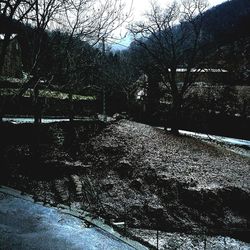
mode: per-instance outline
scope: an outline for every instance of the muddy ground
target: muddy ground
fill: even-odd
[[[236,237],[249,242],[250,218],[250,160],[220,147],[189,137],[167,134],[162,130],[126,120],[122,120],[105,125],[100,122],[76,122],[72,125],[66,122],[40,125],[26,124],[15,125],[8,123],[0,123],[0,151],[1,169],[0,180],[2,185],[7,185],[35,195],[36,199],[53,204],[62,203],[84,209],[110,220],[126,221],[129,227],[151,229],[158,229],[162,231],[172,232],[199,233],[210,235],[224,235]]]

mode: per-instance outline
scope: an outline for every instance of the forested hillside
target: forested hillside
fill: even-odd
[[[250,21],[250,4],[248,0],[231,0],[221,4],[208,10],[204,15],[206,16],[205,26],[207,31],[211,35],[213,40],[218,43],[226,44],[235,41],[237,41],[250,35],[250,31],[248,25]]]
[[[214,57],[213,63],[218,64],[230,71],[233,74],[229,84],[238,85],[250,85],[250,31],[249,27],[250,19],[250,2],[247,0],[231,0],[212,8],[205,13],[205,29],[211,41],[211,53]]]

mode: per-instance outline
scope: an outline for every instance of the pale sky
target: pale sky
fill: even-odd
[[[135,22],[141,20],[143,16],[146,12],[150,10],[150,0],[126,0],[126,3],[128,10],[131,6],[132,1],[133,3],[133,16],[130,21]],[[209,4],[209,8],[210,8],[217,5],[227,1],[228,0],[208,0]],[[126,46],[129,46],[130,42],[130,38],[128,37],[124,38],[123,38],[119,41],[118,39],[118,43],[120,43]],[[157,4],[158,3],[163,7],[168,4],[174,1],[172,0],[157,0]],[[125,33],[121,31],[122,30],[124,30],[125,32],[125,27],[123,27],[119,32],[120,33]],[[119,49],[122,49],[122,47],[117,46],[113,46],[111,47],[115,48],[119,47]]]
[[[126,1],[128,6],[133,2],[133,7],[135,19],[140,19],[140,18],[146,11],[150,9],[150,0],[128,0]],[[228,1],[226,0],[208,0],[210,8],[216,5],[220,4],[223,2]],[[169,3],[174,2],[171,0],[157,0],[157,1],[160,5],[164,7],[164,5],[168,4]]]

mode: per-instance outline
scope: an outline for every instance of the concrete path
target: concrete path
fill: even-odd
[[[118,240],[110,234],[106,233],[99,229],[93,227],[91,228],[87,228],[83,221],[72,216],[61,213],[60,211],[54,208],[50,208],[11,196],[11,195],[0,193],[0,249],[5,250],[9,249],[14,250],[33,250],[31,249],[48,250],[80,249],[89,250],[95,249],[106,250],[128,250],[135,249]]]
[[[182,130],[180,130],[180,133],[184,135],[187,135],[196,137],[207,140],[212,140],[210,139],[220,142],[230,144],[236,146],[244,146],[250,149],[250,141],[248,140],[239,139],[235,138],[220,136],[205,134],[193,132]]]

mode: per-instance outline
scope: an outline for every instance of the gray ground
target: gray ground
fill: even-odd
[[[211,189],[211,187],[218,187],[233,186],[244,189],[249,191],[250,187],[250,163],[249,158],[240,156],[227,150],[190,137],[181,136],[177,137],[170,134],[165,134],[162,130],[138,123],[123,120],[117,123],[112,125],[105,130],[98,136],[90,141],[89,147],[94,154],[91,159],[96,166],[101,160],[105,161],[107,157],[107,149],[117,156],[119,152],[122,158],[136,166],[133,174],[138,176],[144,174],[149,170],[154,169],[157,177],[161,178],[175,178],[183,182],[193,182],[194,188],[199,190],[200,188]]]
[[[186,233],[203,234],[204,230],[208,235],[224,235],[237,238],[248,242],[250,210],[250,159],[234,153],[217,145],[186,136],[175,136],[153,127],[125,120],[109,124],[104,128],[99,124],[90,124],[76,123],[73,127],[67,123],[58,123],[42,126],[36,129],[30,125],[17,125],[3,124],[0,131],[3,136],[7,136],[8,140],[2,144],[3,166],[0,176],[4,185],[21,190],[33,195],[35,199],[55,204],[60,203],[73,205],[109,220],[125,221],[129,227],[153,229],[158,229],[168,232],[173,231]],[[39,152],[39,162],[36,160]]]
[[[23,250],[40,249],[52,250],[61,249],[81,249],[88,250],[89,249],[128,250],[132,248],[113,237],[95,228],[87,228],[83,221],[68,215],[62,214],[56,209],[44,207],[40,205],[4,194],[0,193],[0,249]]]
[[[158,246],[159,250],[175,249],[182,250],[205,250],[203,249],[210,250],[250,250],[250,244],[245,242],[240,241],[229,237],[217,236],[211,237],[213,236],[199,235],[194,235],[179,233],[171,233],[163,232],[159,231],[158,236]],[[140,237],[151,244],[156,247],[157,245],[157,234],[156,230],[129,229],[131,232],[138,237]]]

